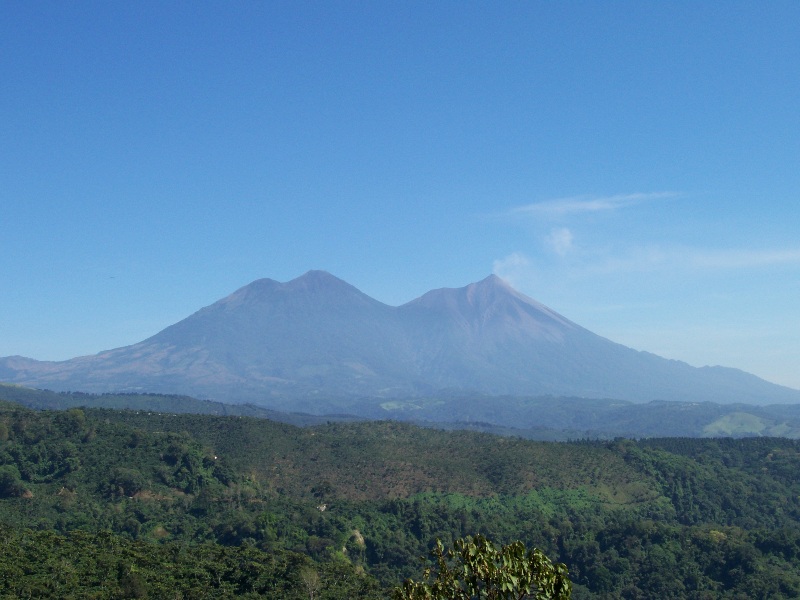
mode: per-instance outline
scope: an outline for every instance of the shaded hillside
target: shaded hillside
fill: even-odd
[[[251,402],[273,409],[321,414],[352,411],[359,398],[372,398],[373,407],[385,399],[435,396],[443,393],[526,396],[546,395],[617,399],[636,402],[659,400],[759,404],[800,402],[800,391],[778,386],[737,370],[718,367],[697,368],[625,347],[596,335],[515,290],[494,275],[460,289],[437,289],[398,308],[384,305],[326,272],[313,271],[284,284],[266,278],[256,281],[138,344],[61,362],[41,362],[20,357],[0,358],[0,380],[61,391],[112,392],[151,392],[188,395],[228,402]]]
[[[82,392],[56,392],[49,390],[41,390],[0,383],[0,401],[8,401],[39,410],[63,410],[71,408],[103,408],[137,410],[156,412],[201,414],[223,416],[246,416],[303,426],[316,425],[334,421],[352,421],[361,419],[350,415],[312,415],[304,413],[286,413],[251,404],[234,404],[198,399],[181,395],[122,393],[95,394]]]
[[[499,432],[536,439],[561,439],[631,437],[735,437],[768,436],[800,438],[800,405],[780,405],[758,406],[753,405],[662,401],[635,403],[613,400],[556,397],[474,396],[440,396],[435,398],[407,398],[384,401],[377,407],[367,403],[352,411],[375,419],[388,418],[441,426]]]

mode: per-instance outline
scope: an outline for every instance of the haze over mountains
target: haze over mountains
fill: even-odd
[[[770,383],[736,369],[694,366],[631,349],[594,334],[517,291],[494,275],[459,289],[437,289],[397,308],[381,303],[325,271],[312,271],[285,284],[269,279],[258,280],[135,345],[59,362],[43,362],[21,357],[0,358],[0,380],[53,390],[112,391],[177,393],[232,402],[250,402],[285,410],[303,410],[320,413],[344,409],[366,398],[391,399],[449,395],[566,396],[647,402],[654,400],[760,404],[800,402],[800,391]]]

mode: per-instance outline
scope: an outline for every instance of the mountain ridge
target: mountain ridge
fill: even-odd
[[[431,396],[448,390],[492,396],[556,395],[636,401],[669,400],[759,404],[800,402],[800,391],[778,386],[738,370],[721,367],[697,368],[626,347],[595,334],[517,290],[495,275],[460,288],[438,288],[397,307],[376,300],[326,271],[311,271],[287,282],[259,278],[137,344],[59,362],[42,362],[22,357],[0,357],[0,380],[61,391],[178,393],[231,402],[252,402],[273,408],[321,412],[344,409],[356,399]]]

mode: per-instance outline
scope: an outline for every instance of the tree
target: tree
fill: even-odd
[[[310,567],[304,567],[300,572],[300,576],[303,586],[308,594],[309,600],[315,600],[317,593],[320,588],[320,577],[316,570]]]
[[[20,479],[20,474],[18,469],[13,465],[4,465],[0,467],[0,498],[20,497],[27,491],[24,485]]]
[[[522,542],[518,541],[498,548],[482,535],[455,540],[454,549],[446,551],[439,540],[431,553],[437,565],[425,569],[422,582],[408,580],[394,592],[394,600],[568,600],[571,596],[571,585],[566,566],[562,564],[555,564],[537,548],[527,550]]]

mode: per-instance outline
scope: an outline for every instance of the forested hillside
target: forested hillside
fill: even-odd
[[[501,543],[519,539],[569,567],[576,598],[796,598],[800,594],[800,442],[778,438],[699,440],[684,438],[548,443],[459,431],[445,432],[392,422],[336,423],[303,428],[256,418],[95,409],[36,412],[5,402],[0,411],[0,597],[17,597],[184,597],[381,598],[405,578],[420,574],[420,562],[438,538],[447,544],[456,538],[480,532]]]

